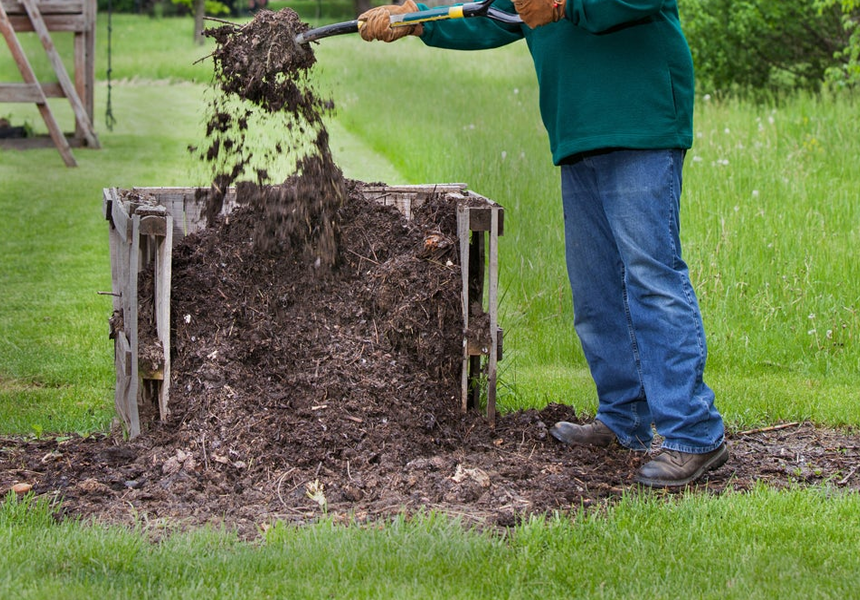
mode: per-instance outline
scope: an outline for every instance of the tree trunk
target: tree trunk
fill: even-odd
[[[358,16],[373,7],[371,0],[353,0],[354,5],[355,15]]]
[[[203,31],[205,11],[205,0],[193,0],[194,26],[194,42],[200,45],[204,43]]]

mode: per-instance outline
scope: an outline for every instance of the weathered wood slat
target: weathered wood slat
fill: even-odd
[[[131,386],[133,378],[131,371],[131,349],[124,332],[120,331],[117,335],[115,342],[115,360],[116,376],[115,399],[115,407],[127,430],[131,431],[132,413],[136,414],[136,405],[133,409],[129,404],[129,400],[135,397],[132,393]]]
[[[43,15],[43,20],[49,31],[58,32],[62,32],[81,33],[86,31],[88,26],[87,20],[81,15]],[[16,32],[34,32],[35,30],[27,16],[13,16],[9,15],[9,21]]]
[[[116,188],[104,189],[104,204],[106,212],[106,219],[110,221],[120,239],[123,243],[127,243],[131,235],[131,221],[125,203],[122,201]]]
[[[41,101],[42,98],[63,97],[62,87],[56,83],[43,83],[39,84],[25,83],[7,83],[5,84],[0,84],[0,98],[3,98],[5,102],[20,103],[35,103]]]
[[[38,0],[37,5],[41,13],[45,15],[54,14],[79,14],[83,13],[85,4],[84,0]],[[26,9],[23,3],[19,0],[1,0],[0,4],[9,15],[21,15],[26,14]]]
[[[453,192],[460,192],[467,189],[468,185],[464,183],[441,183],[437,184],[420,184],[404,185],[382,186],[366,186],[363,191],[367,197],[375,200],[374,194],[391,195],[399,193],[418,194],[446,193]]]
[[[123,302],[124,323],[126,330],[130,335],[130,350],[131,356],[130,371],[131,375],[127,402],[129,410],[129,438],[138,437],[141,431],[138,400],[140,396],[139,360],[138,313],[138,270],[141,259],[140,237],[139,233],[140,217],[135,215],[131,218],[132,230],[127,261],[128,266],[122,294]]]
[[[503,212],[500,212],[492,206],[487,208],[474,207],[470,212],[470,226],[473,231],[491,231],[491,220],[495,214],[498,219],[498,235],[503,235]]]
[[[160,418],[164,421],[169,414],[169,408],[171,364],[170,355],[171,350],[170,335],[171,295],[172,273],[172,238],[173,234],[172,217],[168,214],[165,218],[164,234],[158,245],[156,257],[155,280],[155,313],[157,337],[162,346],[164,361],[163,373],[164,378],[159,387],[158,403]]]
[[[470,376],[469,378],[470,354],[466,337],[469,326],[469,271],[468,266],[470,262],[470,248],[469,211],[464,205],[458,205],[457,210],[457,229],[460,247],[461,282],[462,282],[461,298],[463,337],[464,335],[461,375],[461,411],[465,413],[468,409]]]
[[[123,235],[126,231],[110,226],[109,237],[111,260],[112,298],[113,311],[112,320],[112,332],[114,339],[114,346],[116,374],[115,407],[127,431],[131,431],[135,422],[138,430],[139,426],[136,399],[137,391],[137,375],[132,372],[132,352],[128,334],[130,330],[124,320],[124,316],[128,311],[127,301],[131,247],[127,242],[127,236]],[[105,189],[104,193],[105,209],[109,221],[113,207],[111,203],[114,199],[118,199],[116,189]],[[122,212],[121,206],[117,211]]]
[[[166,215],[159,216],[155,215],[145,215],[141,217],[140,232],[141,235],[158,236],[164,237],[166,234],[166,229],[167,225],[166,220]]]
[[[501,211],[492,209],[489,241],[488,296],[488,309],[490,320],[489,324],[491,341],[490,345],[487,369],[488,390],[487,395],[487,415],[492,428],[495,424],[495,412],[497,371],[498,327],[497,317],[498,309],[498,238],[500,230],[500,221]]]
[[[94,127],[95,67],[95,36],[97,7],[96,2],[91,0],[83,2],[82,11],[82,17],[84,21],[83,29],[74,34],[74,85],[81,99],[91,124],[91,128]],[[87,139],[81,123],[76,121],[75,135],[79,139]],[[90,130],[95,137],[94,128]]]
[[[429,198],[435,194],[448,193],[456,193],[464,191],[467,186],[461,183],[451,183],[449,184],[431,184],[388,186],[368,186],[363,189],[364,196],[369,199],[380,203],[386,206],[395,206],[408,220],[412,220],[412,210],[420,206]]]

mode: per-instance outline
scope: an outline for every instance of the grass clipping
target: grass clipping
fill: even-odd
[[[210,226],[220,213],[229,187],[236,186],[237,202],[260,212],[260,222],[254,233],[254,242],[260,252],[300,252],[317,267],[330,268],[337,259],[337,212],[345,197],[345,183],[342,173],[333,160],[323,119],[333,108],[333,102],[318,95],[309,76],[316,59],[309,45],[300,45],[294,40],[296,35],[309,29],[292,9],[283,9],[277,12],[261,10],[251,22],[241,26],[229,24],[206,30],[203,34],[215,40],[213,85],[209,95],[205,147],[197,152],[212,168],[212,184],[206,195],[205,215]],[[285,164],[287,175],[283,181],[273,181],[272,166]]]

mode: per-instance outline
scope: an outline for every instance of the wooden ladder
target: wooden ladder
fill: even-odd
[[[35,102],[48,130],[51,138],[67,166],[77,166],[69,143],[59,126],[48,104],[44,87],[37,79],[18,38],[9,15],[0,1],[0,30],[10,50],[24,81],[24,84],[3,84],[0,102]],[[18,0],[24,7],[32,29],[36,32],[56,74],[62,96],[68,99],[74,112],[76,127],[89,147],[94,148],[100,147],[91,119],[54,45],[47,26],[40,11],[36,0]]]

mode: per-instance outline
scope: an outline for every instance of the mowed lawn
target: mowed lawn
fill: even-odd
[[[251,544],[223,531],[172,532],[171,524],[141,521],[137,530],[55,521],[46,500],[6,498],[0,509],[0,598],[171,597],[516,598],[543,597],[848,598],[860,584],[860,501],[834,487],[705,497],[629,493],[613,506],[528,522],[506,532],[470,530],[450,517],[430,514],[371,527],[321,523],[297,527],[276,523]],[[730,428],[744,428],[807,419],[828,427],[860,426],[860,270],[855,249],[860,241],[859,108],[856,97],[806,96],[760,105],[710,99],[703,89],[696,108],[696,140],[685,167],[682,236],[710,338],[708,376]],[[59,435],[106,430],[113,416],[113,350],[108,331],[110,266],[101,194],[104,187],[206,185],[208,174],[186,149],[202,140],[204,103],[212,64],[199,60],[211,49],[191,44],[190,21],[114,15],[111,88],[104,81],[107,55],[105,15],[100,15],[95,119],[102,150],[74,150],[80,166],[69,170],[54,149],[0,152],[0,435]],[[318,82],[338,107],[330,126],[335,156],[348,177],[393,183],[462,182],[505,206],[505,234],[501,242],[502,322],[506,334],[499,403],[506,410],[564,402],[587,414],[596,410],[595,394],[575,336],[563,257],[559,185],[538,113],[535,77],[524,44],[474,54],[430,50],[413,38],[385,46],[346,36],[323,41],[316,48]],[[34,106],[8,104],[0,115],[45,131]],[[13,62],[0,52],[0,81],[17,81]],[[52,100],[61,123],[70,123],[69,107]],[[109,97],[116,125],[109,131],[104,122]],[[38,41],[26,39],[27,52],[37,57]],[[57,46],[66,53],[70,40],[59,35]],[[48,63],[32,59],[43,75]]]

